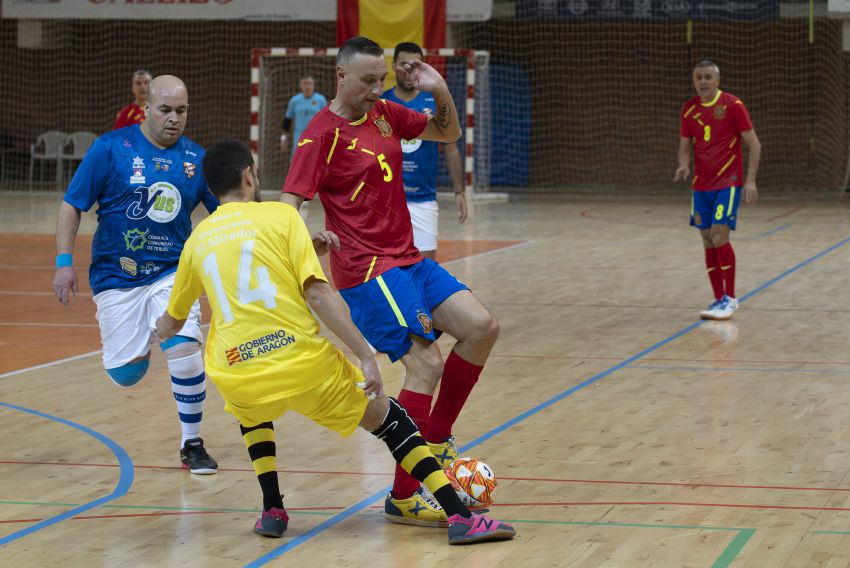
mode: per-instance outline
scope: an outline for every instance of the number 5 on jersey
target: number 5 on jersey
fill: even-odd
[[[254,272],[257,284],[255,288],[250,288],[250,280],[252,269],[254,240],[248,240],[242,243],[238,274],[236,283],[227,283],[236,285],[236,291],[234,295],[239,303],[246,304],[262,301],[267,309],[272,309],[276,307],[276,299],[277,289],[269,278],[268,267],[259,265]],[[231,306],[219,268],[216,253],[212,252],[205,257],[203,263],[205,271],[211,278],[215,292],[216,299],[225,322],[231,322],[234,318]]]

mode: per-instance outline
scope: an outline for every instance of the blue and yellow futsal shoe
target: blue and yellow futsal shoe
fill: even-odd
[[[385,517],[389,522],[437,528],[442,527],[448,527],[447,515],[440,505],[433,500],[425,497],[421,488],[408,499],[395,499],[390,492],[385,499]]]
[[[455,445],[455,441],[454,436],[450,436],[440,443],[432,443],[428,442],[428,446],[432,454],[437,460],[441,468],[445,470],[447,468],[460,456]]]

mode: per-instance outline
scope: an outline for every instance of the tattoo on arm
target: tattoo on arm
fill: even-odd
[[[447,128],[449,125],[451,117],[451,112],[450,107],[447,103],[443,103],[439,108],[436,116],[437,124],[442,128]]]

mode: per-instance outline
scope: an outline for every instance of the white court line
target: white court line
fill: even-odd
[[[57,365],[82,359],[93,355],[100,354],[103,350],[98,350],[50,362],[18,370],[0,374],[0,379],[16,375]]]
[[[102,353],[102,350],[98,350],[87,353],[50,362],[6,373],[0,375],[0,379],[24,373],[70,362],[94,355]],[[478,253],[449,261],[441,264],[448,264],[468,259],[481,257],[496,253],[503,252],[531,245],[534,240],[529,240],[517,244]],[[210,324],[203,324],[202,328],[208,327]]]

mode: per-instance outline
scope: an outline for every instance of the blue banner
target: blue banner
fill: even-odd
[[[779,19],[779,0],[516,0],[517,18],[554,19],[606,19],[651,20],[690,19],[697,20],[758,20]]]

